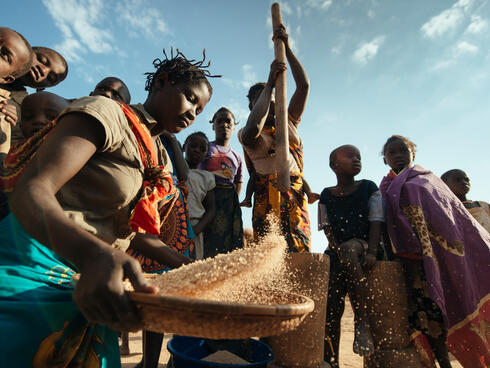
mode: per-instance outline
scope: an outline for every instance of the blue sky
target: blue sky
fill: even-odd
[[[310,96],[299,131],[305,145],[305,175],[316,192],[335,184],[335,177],[328,167],[328,154],[337,146],[349,143],[360,147],[364,167],[359,177],[379,182],[389,169],[383,164],[380,149],[391,134],[407,135],[418,145],[416,162],[440,175],[448,169],[459,168],[467,172],[473,184],[468,198],[490,201],[487,189],[490,180],[488,153],[490,105],[489,100],[490,70],[490,5],[488,0],[410,0],[286,0],[281,2],[284,22],[291,37],[294,50],[307,71],[311,81]],[[214,90],[212,99],[193,126],[179,135],[181,142],[191,132],[201,130],[214,137],[208,120],[220,106],[230,107],[243,127],[248,115],[247,89],[253,82],[266,80],[273,55],[271,38],[270,1],[260,0],[235,1],[227,0],[192,1],[108,0],[44,0],[9,2],[3,5],[4,25],[20,31],[33,45],[55,48],[67,57],[70,69],[67,79],[50,91],[69,98],[87,95],[99,80],[110,75],[123,79],[129,86],[134,102],[143,102],[146,96],[143,72],[153,71],[152,59],[162,57],[161,48],[179,47],[188,58],[200,58],[203,47],[212,62],[211,71],[224,77],[211,80]],[[323,251],[326,245],[325,237],[316,231],[316,204],[310,207],[313,234],[313,251]],[[243,212],[245,225],[250,226],[251,210]],[[292,76],[288,73],[289,96],[294,87]],[[231,145],[241,153],[241,148],[236,138]]]

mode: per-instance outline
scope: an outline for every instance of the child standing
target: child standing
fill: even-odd
[[[204,257],[206,258],[229,252],[235,249],[243,247],[243,230],[242,215],[238,197],[240,193],[243,180],[244,167],[241,156],[229,146],[235,129],[236,121],[232,112],[225,107],[220,107],[213,116],[211,121],[215,135],[215,141],[211,142],[206,159],[197,167],[208,171],[214,174],[216,182],[214,192],[216,207],[216,214],[211,225],[207,227],[204,236]]]
[[[466,195],[470,189],[470,180],[464,171],[457,169],[453,169],[444,173],[441,178],[451,190],[462,202],[465,207],[476,220],[490,233],[490,206],[487,202],[481,201],[477,201],[467,200]]]
[[[198,164],[205,160],[209,147],[209,140],[203,132],[195,132],[188,136],[184,143],[185,158],[189,167],[187,179],[188,195],[188,207],[190,219],[196,238],[194,239],[195,247],[195,255],[196,259],[203,259],[204,253],[203,232],[212,221],[216,214],[216,208],[214,195],[215,181],[214,175],[208,171],[197,169]]]
[[[330,155],[330,166],[337,177],[337,186],[326,188],[321,193],[319,205],[319,230],[323,230],[329,241],[329,246],[325,253],[330,256],[330,276],[327,306],[325,356],[324,360],[330,363],[333,368],[338,367],[340,334],[340,322],[344,309],[346,293],[348,293],[354,310],[355,318],[355,336],[353,349],[358,355],[365,356],[370,355],[374,350],[367,314],[366,301],[368,297],[368,291],[364,269],[369,269],[374,266],[377,252],[381,237],[381,230],[384,219],[380,192],[374,182],[367,180],[355,181],[355,176],[361,172],[361,158],[359,150],[353,145],[344,145],[334,149]]]
[[[465,209],[463,205],[443,182],[431,172],[418,165],[412,166],[415,155],[415,144],[403,136],[394,135],[388,139],[383,148],[384,161],[392,169],[383,179],[380,186],[386,208],[387,228],[395,255],[401,259],[405,266],[411,313],[409,320],[412,326],[426,336],[441,368],[451,368],[447,347],[464,367],[485,367],[490,361],[490,352],[488,348],[488,324],[490,320],[490,277],[489,273],[490,255],[490,236]]]

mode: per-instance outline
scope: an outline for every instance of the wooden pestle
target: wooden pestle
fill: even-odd
[[[275,115],[276,119],[275,123],[276,135],[276,156],[277,186],[281,192],[287,192],[290,188],[290,175],[288,163],[289,148],[288,127],[287,99],[286,78],[286,73],[282,72],[278,76],[275,83]],[[282,22],[282,18],[279,3],[273,3],[271,9],[273,33]],[[286,63],[286,55],[283,40],[275,39],[274,44],[275,59],[280,61]]]

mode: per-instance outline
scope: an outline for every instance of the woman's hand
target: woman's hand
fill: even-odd
[[[285,72],[287,69],[286,64],[277,60],[274,60],[271,64],[270,72],[269,75],[267,83],[268,84],[272,87],[274,87],[276,81],[278,76],[281,72]]]
[[[272,39],[272,40],[279,39],[283,41],[286,48],[289,48],[289,37],[285,27],[283,24],[280,24],[274,31],[274,33]]]
[[[137,292],[156,293],[158,289],[148,284],[144,277],[139,264],[137,260],[118,250],[110,249],[86,262],[80,269],[81,276],[75,288],[73,298],[86,318],[91,322],[102,324],[120,331],[139,331],[143,326],[136,309],[131,303],[123,287],[123,279],[127,277]]]
[[[13,128],[16,124],[18,119],[17,112],[17,111],[14,105],[7,104],[7,100],[2,100],[4,101],[0,101],[0,113],[4,115],[5,117],[5,121],[8,122]]]

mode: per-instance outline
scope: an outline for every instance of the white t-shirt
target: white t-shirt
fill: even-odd
[[[187,201],[188,208],[191,224],[194,225],[201,219],[205,212],[202,202],[208,192],[215,187],[215,179],[213,174],[207,171],[198,169],[190,169],[188,174],[187,185],[189,191]]]

